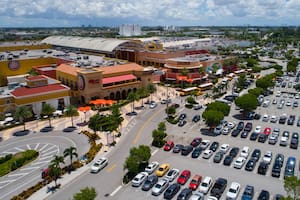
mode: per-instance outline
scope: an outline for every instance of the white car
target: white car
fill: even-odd
[[[269,164],[271,163],[272,159],[272,152],[270,151],[268,151],[264,154],[263,161]]]
[[[152,102],[149,107],[152,109],[154,109],[157,105],[157,103],[153,102]]]
[[[247,158],[242,157],[238,157],[234,163],[234,168],[241,169],[245,163],[246,159]]]
[[[207,200],[220,200],[216,197],[212,196],[208,196]]]
[[[243,148],[240,154],[241,157],[247,158],[249,154],[250,148],[247,146],[243,147]]]
[[[212,178],[207,176],[206,176],[201,183],[199,187],[199,191],[205,194],[207,194],[207,193],[211,187],[212,185]]]
[[[147,179],[148,175],[149,174],[145,172],[141,172],[135,176],[132,181],[132,186],[137,187],[138,187]]]
[[[165,176],[165,178],[169,180],[171,183],[179,174],[179,169],[173,168],[170,170],[169,171]]]
[[[149,164],[148,165],[145,169],[145,173],[146,172],[149,174],[151,174],[158,168],[159,164],[158,162],[154,161]]]
[[[231,129],[228,127],[224,127],[222,131],[222,134],[227,135],[228,135]]]
[[[261,133],[261,126],[256,126],[255,130],[253,131],[256,133]]]
[[[236,125],[236,123],[232,122],[228,122],[227,126],[231,129],[233,129]]]
[[[228,191],[227,190],[226,199],[229,200],[236,200],[239,194],[240,190],[240,184],[236,182],[232,182],[230,187]]]
[[[296,94],[295,97],[295,99],[299,99],[299,94]]]
[[[196,192],[193,194],[192,195],[189,199],[190,200],[204,200],[204,194],[200,192]]]
[[[164,179],[160,179],[155,185],[152,189],[152,195],[157,196],[161,194],[169,185],[169,180],[162,178]]]
[[[280,146],[287,146],[288,142],[288,137],[284,136],[281,136],[280,141]]]
[[[270,119],[270,122],[275,123],[277,122],[277,116],[273,115],[272,115]]]
[[[206,149],[210,144],[210,140],[202,140],[199,146],[201,149]]]
[[[287,101],[286,104],[286,106],[291,106],[292,105],[291,101]]]
[[[267,122],[268,122],[269,118],[269,115],[268,114],[264,114],[262,118],[262,121]]]
[[[103,157],[99,159],[92,164],[91,169],[91,173],[96,173],[98,172],[106,166],[107,166],[108,162],[108,159],[104,157]]]
[[[220,148],[220,152],[221,151],[225,153],[229,150],[230,146],[229,144],[222,144]]]
[[[203,152],[203,156],[201,156],[205,159],[208,159],[212,156],[213,152],[212,150],[206,150]]]

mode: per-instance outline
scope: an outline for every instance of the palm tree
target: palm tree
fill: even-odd
[[[150,94],[151,102],[152,100],[152,94],[156,92],[157,88],[156,87],[152,82],[151,84],[147,85],[147,90]]]
[[[60,167],[54,166],[56,165],[51,164],[50,166],[49,164],[49,174],[48,174],[52,179],[53,177],[53,179],[55,183],[55,188],[58,188],[57,181],[58,179],[61,175],[61,171],[62,171]]]
[[[56,167],[60,167],[61,162],[63,165],[64,163],[64,157],[62,156],[55,155],[53,159],[52,161],[51,159],[50,165],[52,165]]]
[[[73,157],[74,155],[77,159],[78,157],[77,151],[76,147],[71,146],[71,147],[65,149],[63,153],[65,158],[66,157],[69,156],[70,158],[70,165],[72,169],[72,163]]]
[[[139,95],[136,94],[138,93],[130,92],[127,97],[127,101],[128,99],[131,103],[132,101],[132,107],[131,112],[134,112],[134,102],[139,99]]]
[[[47,104],[43,104],[42,106],[42,110],[41,114],[44,115],[48,116],[49,122],[49,127],[52,127],[51,122],[51,117],[53,114],[53,113],[56,109],[52,106],[51,105],[46,103]]]
[[[23,123],[24,123],[24,131],[26,130],[25,126],[25,122],[26,120],[27,119],[33,116],[32,112],[31,112],[27,106],[21,106],[17,108],[15,113],[14,116],[17,120],[18,118],[20,122]]]
[[[79,113],[75,106],[74,106],[70,104],[71,105],[69,105],[66,107],[65,116],[70,117],[71,117],[72,125],[72,127],[74,127],[73,118],[74,116],[78,116],[79,114]]]
[[[141,99],[141,107],[144,107],[143,100],[143,99],[147,94],[146,95],[147,92],[145,88],[146,87],[142,87],[138,89],[137,92]]]

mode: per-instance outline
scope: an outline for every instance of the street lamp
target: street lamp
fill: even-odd
[[[167,94],[166,105],[168,109],[169,99],[169,92],[168,91],[170,84],[165,84],[165,85],[167,88]]]

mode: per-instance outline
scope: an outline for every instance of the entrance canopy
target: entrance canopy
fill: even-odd
[[[98,99],[94,100],[93,100],[89,102],[90,104],[99,105],[111,105],[115,103],[117,101],[112,100]]]

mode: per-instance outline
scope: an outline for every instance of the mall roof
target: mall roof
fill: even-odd
[[[130,40],[125,40],[110,38],[106,38],[94,37],[96,38],[90,37],[85,37],[65,36],[50,36],[41,41],[41,43],[51,44],[51,45],[68,47],[82,49],[87,49],[96,51],[107,52],[111,52],[120,45],[127,42],[130,42]]]
[[[34,96],[39,95],[45,95],[53,92],[57,92],[62,91],[69,90],[69,88],[60,84],[52,84],[44,86],[43,86],[31,88],[27,87],[20,87],[11,92],[12,95],[17,98],[24,97]]]

